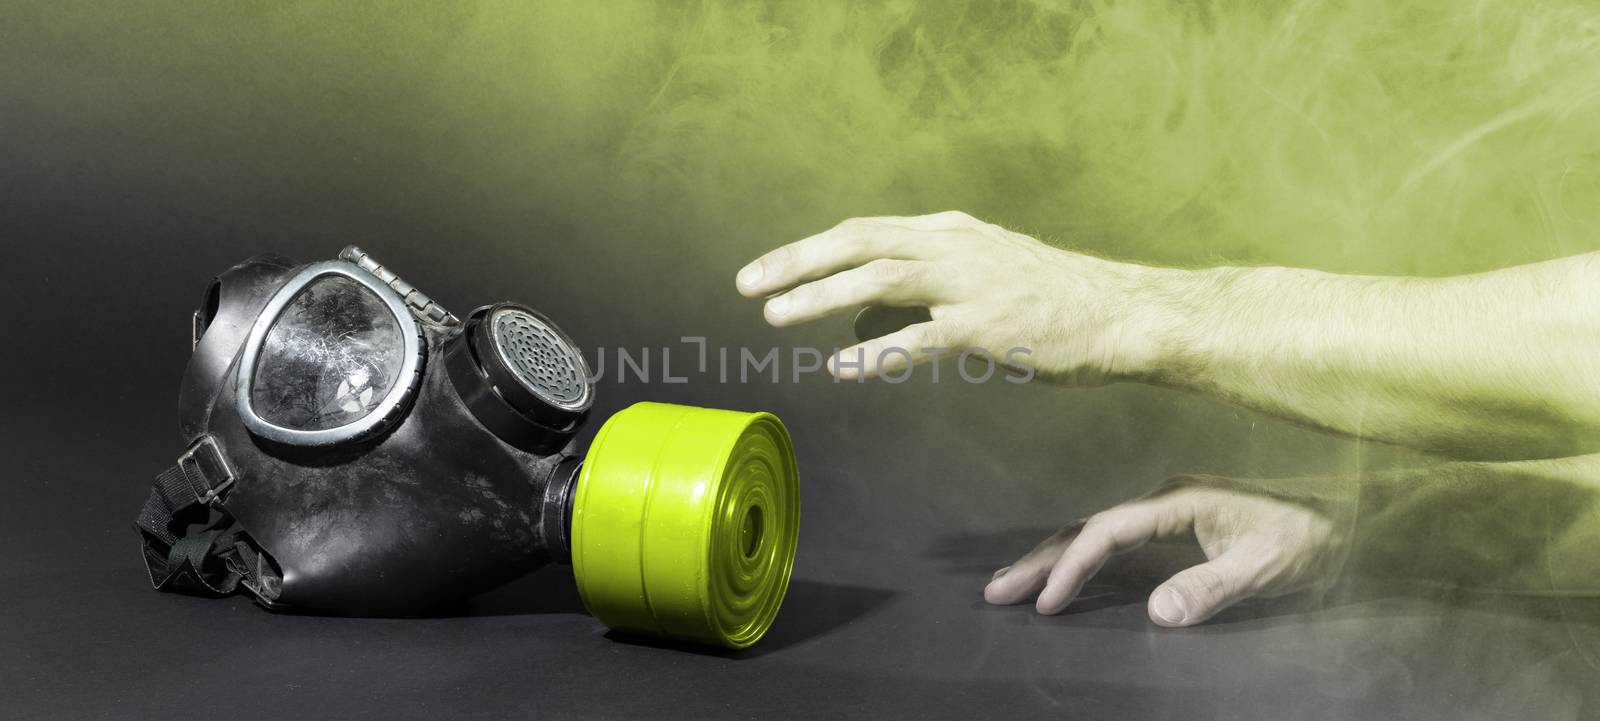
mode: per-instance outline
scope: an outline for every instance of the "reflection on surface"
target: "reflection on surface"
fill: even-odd
[[[743,651],[730,651],[661,639],[613,632],[605,634],[611,639],[625,643],[676,649],[689,652],[751,659],[829,635],[881,609],[896,593],[891,590],[837,582],[803,579],[792,579],[777,620],[759,643]],[[552,565],[468,600],[462,607],[445,611],[439,615],[480,617],[555,614],[587,615],[569,567]]]
[[[893,591],[845,584],[798,580],[792,580],[777,620],[761,641],[746,649],[738,650],[721,649],[655,637],[612,631],[606,634],[607,638],[623,643],[669,649],[706,655],[748,659],[782,651],[792,646],[826,636],[877,610],[895,595]]]

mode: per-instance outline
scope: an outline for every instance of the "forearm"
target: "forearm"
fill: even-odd
[[[1350,552],[1345,571],[1350,579],[1399,579],[1477,589],[1524,593],[1589,594],[1600,592],[1600,557],[1593,551],[1600,542],[1600,454],[1572,458],[1501,463],[1451,463],[1362,477],[1348,534]]]
[[[1139,349],[1123,377],[1197,392],[1326,429],[1468,458],[1524,458],[1572,455],[1595,449],[1600,431],[1600,285],[1595,256],[1579,256],[1484,274],[1439,279],[1345,276],[1286,268],[1221,268],[1199,271],[1152,269],[1143,281]]]

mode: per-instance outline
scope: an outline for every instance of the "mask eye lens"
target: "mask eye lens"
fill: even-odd
[[[316,279],[304,286],[282,311],[265,336],[255,365],[249,396],[253,412],[263,420],[280,427],[300,431],[326,430],[358,421],[380,406],[399,379],[405,358],[402,326],[384,301],[363,285],[343,276],[329,274]]]

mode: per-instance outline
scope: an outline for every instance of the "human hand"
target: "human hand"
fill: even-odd
[[[1201,623],[1227,607],[1246,598],[1277,596],[1304,590],[1322,589],[1333,583],[1343,552],[1347,522],[1335,504],[1310,496],[1294,499],[1234,480],[1204,476],[1182,476],[1169,481],[1153,494],[1111,508],[1055,533],[1013,564],[998,571],[985,590],[985,599],[992,604],[1019,604],[1037,595],[1036,608],[1042,614],[1059,614],[1112,556],[1134,550],[1150,541],[1195,538],[1208,560],[1174,575],[1151,594],[1147,610],[1152,621],[1161,626],[1182,627]]]
[[[787,326],[868,305],[928,306],[932,319],[847,348],[829,361],[829,370],[841,378],[872,377],[955,350],[981,348],[998,361],[1028,366],[1044,378],[1079,385],[1101,384],[1127,376],[1148,365],[1157,350],[1153,340],[1160,318],[1143,287],[1174,271],[1113,262],[1048,246],[1034,239],[954,211],[921,216],[848,219],[830,230],[773,250],[740,270],[736,287],[745,297],[766,298],[765,317],[774,326]]]

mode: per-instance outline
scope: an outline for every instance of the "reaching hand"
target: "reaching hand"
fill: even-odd
[[[786,326],[869,305],[929,307],[932,319],[846,349],[829,362],[829,369],[841,378],[870,377],[927,360],[951,349],[980,348],[1002,363],[1013,348],[1027,349],[1015,359],[1049,379],[1081,385],[1101,384],[1133,371],[1152,353],[1146,308],[1149,294],[1137,291],[1159,273],[1177,272],[1113,262],[1054,248],[1028,237],[953,211],[923,216],[850,219],[827,231],[773,250],[740,270],[736,287],[747,297],[768,297],[764,315],[771,325]],[[860,357],[862,368],[849,365]]]
[[[1175,478],[1150,495],[1120,505],[1056,532],[1012,565],[998,571],[985,590],[985,598],[991,604],[1016,604],[1037,596],[1036,609],[1043,614],[1057,614],[1066,608],[1083,586],[1114,555],[1136,549],[1149,541],[1182,539],[1192,535],[1209,561],[1178,573],[1153,591],[1148,604],[1149,617],[1160,626],[1181,627],[1203,622],[1230,605],[1249,597],[1269,597],[1330,585],[1341,557],[1345,525],[1329,504],[1313,499],[1281,496],[1228,479],[1200,476]]]

